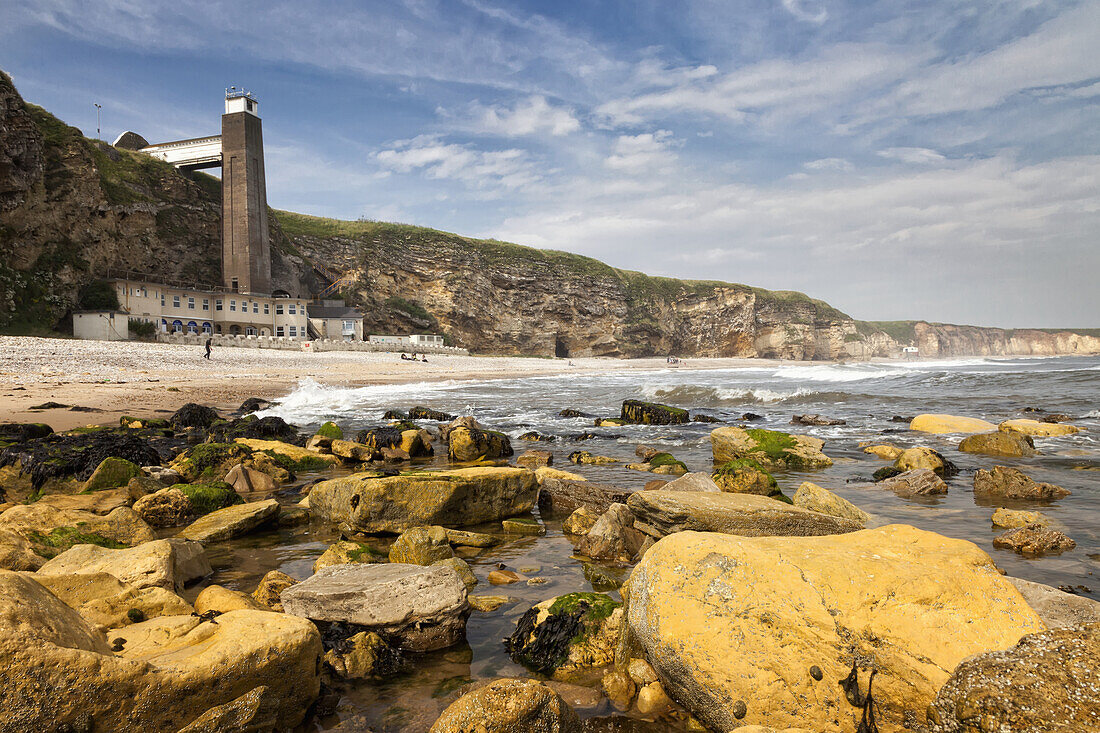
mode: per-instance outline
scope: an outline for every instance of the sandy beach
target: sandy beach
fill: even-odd
[[[248,397],[271,399],[287,394],[301,379],[311,378],[325,385],[355,386],[422,381],[499,379],[572,373],[591,374],[630,370],[668,369],[665,358],[627,359],[592,358],[564,359],[513,357],[429,355],[429,363],[402,361],[398,353],[304,352],[227,348],[214,349],[211,361],[203,358],[202,348],[158,343],[112,342],[24,337],[0,337],[0,422],[44,422],[59,430],[93,424],[114,424],[121,415],[168,415],[187,402],[198,402],[223,410],[234,410]],[[773,360],[732,358],[728,359],[692,359],[679,368],[716,369],[775,364]],[[30,408],[52,401],[65,407],[34,410]]]

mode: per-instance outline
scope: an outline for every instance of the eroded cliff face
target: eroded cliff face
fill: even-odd
[[[124,271],[147,274],[153,278],[199,285],[220,283],[220,181],[203,173],[186,174],[150,157],[88,139],[42,109],[24,102],[7,76],[0,71],[0,327],[51,328],[76,305],[80,288],[91,280]],[[274,271],[282,276],[281,286],[298,294],[300,274],[309,268],[280,253]]]
[[[1020,354],[1100,353],[1100,339],[1087,335],[991,329],[923,323],[904,324],[890,332],[873,324],[857,322],[825,303],[798,293],[769,291],[736,284],[651,277],[571,254],[472,239],[418,227],[368,222],[339,222],[274,211],[271,220],[274,287],[306,298],[328,284],[312,267],[313,261],[352,279],[343,294],[366,312],[368,333],[442,332],[453,342],[483,353],[576,356],[762,357],[807,360],[859,359],[898,355],[903,345],[917,345],[924,357]],[[186,174],[150,157],[89,140],[42,109],[25,103],[6,76],[0,71],[0,329],[54,328],[77,303],[82,285],[121,270],[194,285],[220,282],[220,180],[200,173]]]

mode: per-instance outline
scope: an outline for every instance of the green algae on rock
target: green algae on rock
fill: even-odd
[[[656,403],[633,400],[627,400],[622,403],[620,419],[628,423],[662,425],[685,424],[689,422],[689,414],[687,410]]]
[[[527,611],[518,621],[516,630],[505,644],[514,660],[544,674],[552,675],[557,678],[567,678],[586,669],[605,666],[613,661],[622,619],[621,603],[602,593],[576,592],[543,601]]]
[[[824,441],[812,437],[762,429],[744,429],[730,426],[716,429],[709,434],[715,464],[724,464],[743,458],[751,458],[767,470],[788,469],[823,468],[832,465],[832,460],[822,453]]]

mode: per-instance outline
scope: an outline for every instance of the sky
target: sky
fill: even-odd
[[[774,289],[801,290],[863,320],[913,319],[1007,327],[1100,327],[1100,2],[914,0],[556,0],[353,0],[326,2],[143,0],[1,0],[0,63],[26,98],[94,136],[99,103],[104,140],[130,128],[154,142],[219,133],[224,87],[240,85],[257,94],[264,128],[268,198],[273,207],[322,216],[397,221],[593,256],[618,267],[674,277],[726,280]]]

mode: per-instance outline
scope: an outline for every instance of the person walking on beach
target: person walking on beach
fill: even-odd
[[[211,357],[212,343],[212,338],[208,338],[205,343],[205,353],[204,358],[210,361]]]

